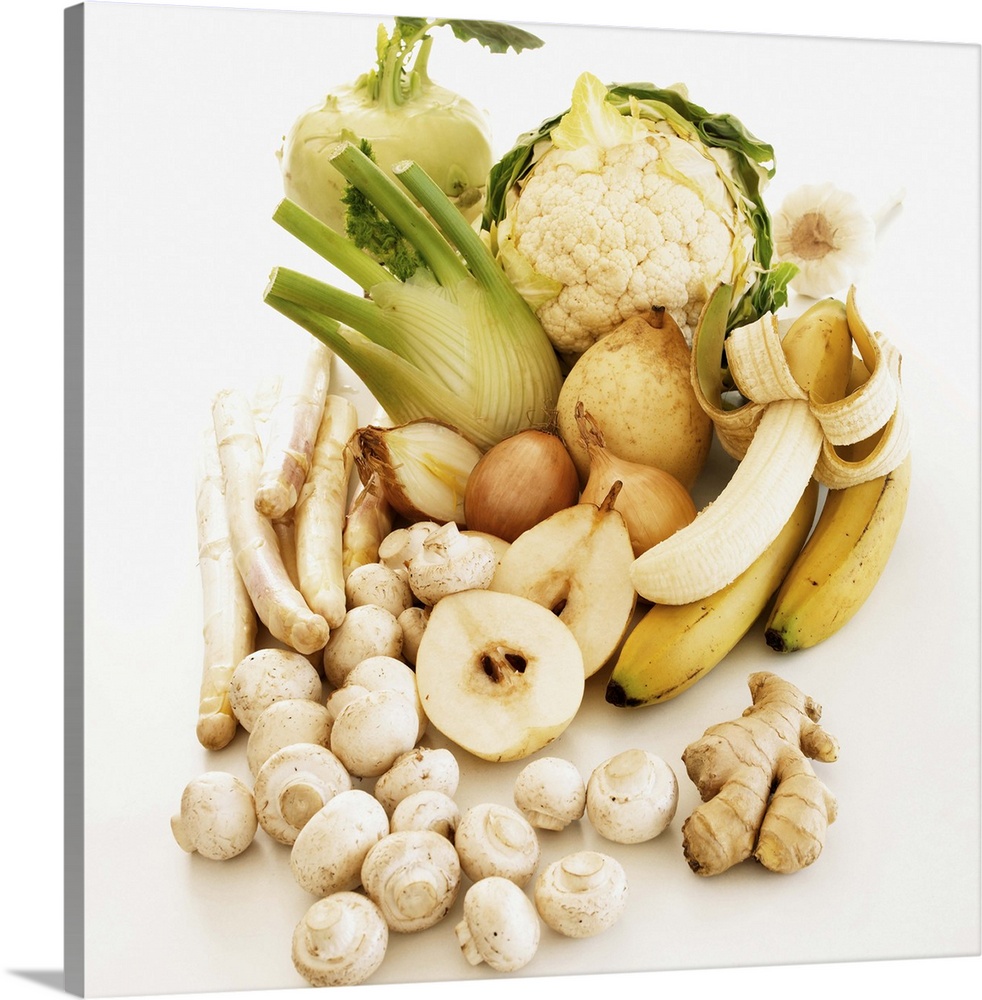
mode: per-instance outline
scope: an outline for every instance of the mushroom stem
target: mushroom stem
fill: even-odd
[[[434,886],[432,874],[424,865],[416,864],[407,869],[398,876],[391,887],[393,896],[401,913],[407,918],[419,918],[432,911],[436,905],[440,895]]]
[[[645,789],[650,779],[650,764],[646,753],[641,749],[626,750],[612,758],[606,769],[607,782],[609,791],[626,796],[631,796]]]
[[[279,797],[279,806],[282,817],[289,825],[298,829],[303,827],[309,820],[324,804],[324,798],[319,787],[304,779],[299,779],[284,788]]]
[[[305,917],[305,935],[310,951],[323,959],[341,959],[358,945],[360,938],[353,915],[343,905],[312,908]]]
[[[604,857],[596,852],[582,851],[562,858],[556,871],[557,881],[567,892],[581,892],[601,886],[606,878]]]
[[[473,966],[480,965],[484,960],[477,942],[466,920],[460,920],[455,926],[455,933],[463,956],[468,963]]]

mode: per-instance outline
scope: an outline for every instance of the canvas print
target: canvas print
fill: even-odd
[[[66,986],[97,997],[537,979],[557,976],[975,955],[979,953],[978,229],[978,46],[472,20],[384,13],[341,14],[86,2],[65,12],[70,209],[77,210],[65,374],[84,523],[67,558],[81,625],[67,646],[69,768]],[[922,140],[928,124],[946,150]]]

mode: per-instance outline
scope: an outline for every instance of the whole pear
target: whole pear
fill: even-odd
[[[582,401],[603,432],[607,449],[622,459],[654,466],[670,473],[690,489],[704,466],[712,440],[713,422],[700,406],[690,382],[691,353],[683,333],[666,309],[657,308],[644,316],[634,316],[597,341],[577,358],[562,387],[557,404],[557,428],[576,465],[582,486],[590,472],[588,454],[575,417],[576,402]]]

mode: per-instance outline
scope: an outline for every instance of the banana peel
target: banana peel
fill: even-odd
[[[834,490],[883,476],[897,468],[909,452],[909,427],[900,392],[900,353],[880,334],[872,334],[860,317],[851,287],[845,303],[825,298],[797,317],[782,340],[773,314],[726,334],[725,321],[733,289],[722,284],[704,308],[693,342],[691,380],[700,403],[712,418],[721,446],[741,463],[719,497],[700,512],[693,522],[637,557],[629,572],[638,595],[655,604],[686,604],[706,598],[726,587],[766,552],[788,520],[810,478]],[[870,376],[863,384],[848,392],[855,346]],[[854,461],[839,450],[875,436],[876,444],[864,458]],[[728,405],[722,358],[742,403]]]

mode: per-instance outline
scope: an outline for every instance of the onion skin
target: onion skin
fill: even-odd
[[[463,494],[468,477],[482,456],[480,449],[450,424],[435,419],[417,419],[392,427],[367,426],[358,429],[348,443],[361,481],[366,488],[374,475],[381,494],[392,510],[410,522],[429,520],[441,525],[450,521],[463,524]]]
[[[488,533],[510,543],[526,530],[558,511],[577,503],[579,496],[579,481],[576,467],[564,444],[554,432],[532,428],[521,431],[506,438],[487,451],[471,472],[464,495],[464,519],[468,529]]]

